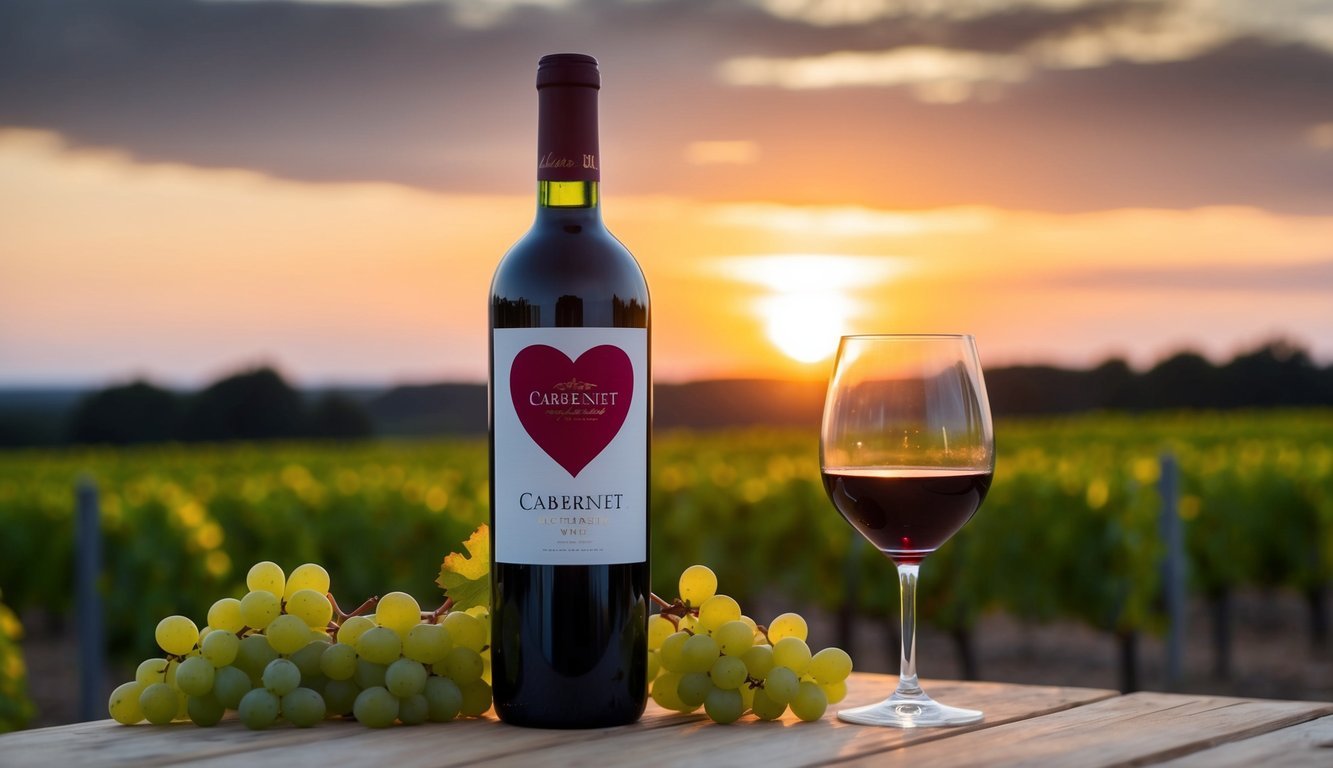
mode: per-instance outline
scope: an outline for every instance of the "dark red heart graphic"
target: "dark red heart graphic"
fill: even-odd
[[[606,448],[619,431],[627,416],[633,393],[633,367],[627,354],[617,346],[603,345],[586,350],[576,361],[549,345],[533,345],[523,349],[515,358],[510,371],[511,397],[520,422],[537,445],[574,477]]]

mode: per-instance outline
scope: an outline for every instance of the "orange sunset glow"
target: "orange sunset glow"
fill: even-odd
[[[152,379],[188,386],[251,363],[273,363],[301,383],[483,380],[486,374],[486,296],[494,265],[532,220],[536,58],[554,48],[586,50],[601,58],[604,219],[641,262],[652,290],[654,374],[663,381],[745,376],[823,378],[841,333],[927,331],[975,333],[986,364],[1045,362],[1084,366],[1118,355],[1139,366],[1186,347],[1219,358],[1274,336],[1302,342],[1320,362],[1333,360],[1333,132],[1333,25],[1328,12],[1279,2],[1267,16],[1222,3],[971,2],[957,5],[901,2],[726,2],[710,13],[687,2],[189,2],[67,3],[63,20],[31,12],[36,0],[23,0],[0,12],[21,41],[0,56],[0,385]],[[273,12],[271,35],[239,46],[244,30]],[[346,52],[322,37],[341,25],[352,31]],[[42,56],[65,57],[63,68],[43,69]]]

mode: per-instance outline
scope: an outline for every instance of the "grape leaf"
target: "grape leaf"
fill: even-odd
[[[482,523],[463,544],[467,556],[453,551],[443,559],[437,583],[452,600],[454,609],[463,610],[477,606],[488,606],[490,601],[489,561],[490,533],[488,525]]]

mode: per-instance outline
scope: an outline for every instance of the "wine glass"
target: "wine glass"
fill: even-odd
[[[826,491],[841,515],[896,564],[899,578],[902,646],[899,684],[893,695],[881,703],[839,711],[839,719],[857,724],[911,727],[958,725],[980,721],[982,712],[935,703],[920,687],[916,671],[916,589],[920,563],[970,520],[987,493],[995,469],[993,428],[984,382],[973,338],[969,335],[862,335],[842,337],[825,401],[820,440],[821,472]]]

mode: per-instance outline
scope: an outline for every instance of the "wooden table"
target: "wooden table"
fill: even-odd
[[[0,766],[55,768],[110,765],[242,765],[256,768],[310,766],[366,765],[378,768],[512,764],[524,766],[695,765],[771,767],[835,764],[936,766],[1029,764],[1081,766],[1163,764],[1171,766],[1333,766],[1333,703],[1263,700],[1157,693],[1120,694],[1105,690],[1005,684],[927,681],[926,690],[947,703],[984,710],[985,722],[965,727],[915,730],[854,726],[839,722],[830,713],[818,723],[742,721],[729,727],[708,723],[700,716],[669,713],[651,704],[637,725],[588,731],[535,730],[507,726],[491,718],[372,731],[352,722],[329,722],[304,730],[284,726],[253,733],[232,719],[210,729],[188,725],[123,727],[108,720],[0,735]],[[896,681],[887,675],[854,674],[844,707],[873,702],[889,695]]]

